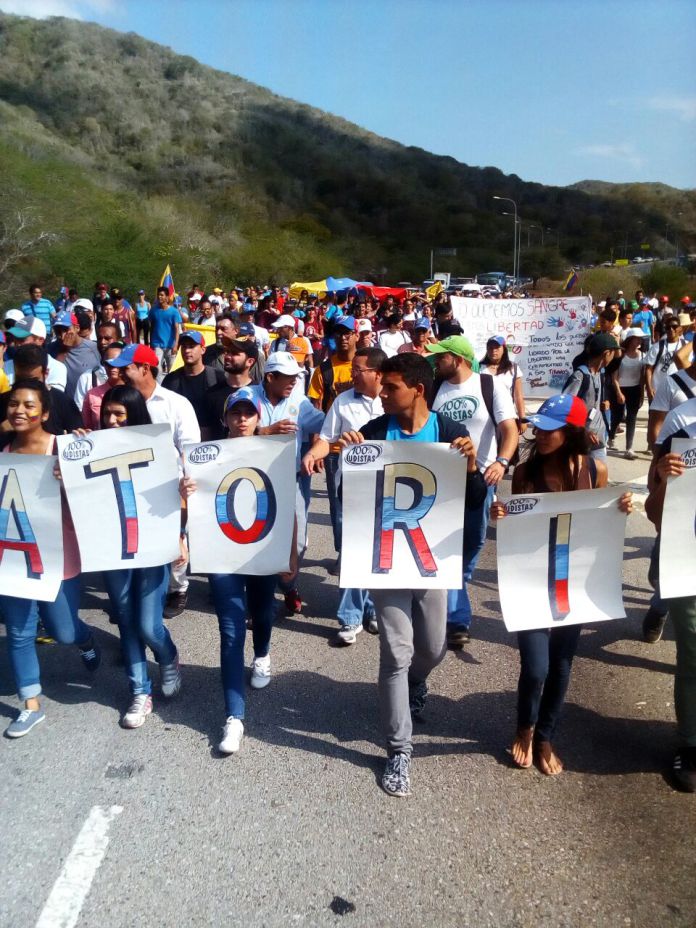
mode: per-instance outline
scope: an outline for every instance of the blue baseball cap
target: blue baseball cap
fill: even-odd
[[[504,337],[500,335],[495,335],[487,338],[487,343],[493,342],[497,344],[502,347],[506,346],[506,341]]]
[[[53,321],[53,327],[63,327],[67,328],[78,325],[77,317],[70,311],[64,310],[56,315]]]
[[[238,332],[240,336],[250,337],[255,337],[255,329],[253,324],[247,322],[240,325]]]
[[[188,339],[193,341],[199,345],[204,345],[204,339],[202,333],[198,331],[194,330],[190,330],[184,329],[179,338],[180,343],[182,339]]]
[[[420,317],[416,322],[413,329],[417,329],[430,330],[431,328],[431,323],[427,317]]]
[[[345,328],[351,331],[355,331],[356,327],[356,321],[353,316],[345,315],[339,315],[333,320],[334,328],[335,329],[339,327]]]
[[[243,387],[228,396],[224,408],[224,415],[237,404],[243,402],[251,404],[254,408],[257,415],[260,415],[260,405],[259,400],[255,392],[249,388]]]
[[[554,431],[568,425],[584,427],[587,421],[588,411],[584,402],[576,396],[565,394],[560,394],[546,400],[541,406],[536,414],[530,415],[524,420],[543,431]]]

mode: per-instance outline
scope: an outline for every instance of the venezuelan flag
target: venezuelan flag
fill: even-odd
[[[174,299],[175,291],[171,269],[169,265],[167,265],[161,278],[159,287],[167,287],[170,299]]]
[[[563,287],[563,290],[567,292],[573,289],[573,287],[577,284],[578,280],[577,273],[572,269],[567,278]]]

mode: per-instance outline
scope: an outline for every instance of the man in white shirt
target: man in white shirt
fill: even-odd
[[[671,315],[665,322],[666,334],[656,342],[651,345],[644,359],[646,378],[646,391],[651,405],[661,383],[677,370],[673,360],[674,355],[683,345],[682,326],[677,316]]]
[[[386,317],[387,330],[379,334],[378,342],[380,349],[389,357],[396,355],[400,347],[411,342],[410,336],[403,329],[403,322],[402,317],[399,313],[395,313]]]
[[[448,591],[448,646],[459,649],[468,641],[472,612],[467,588],[485,540],[490,511],[497,485],[504,475],[518,444],[516,413],[510,392],[496,377],[478,374],[478,365],[472,345],[464,336],[454,335],[437,343],[427,345],[428,352],[435,355],[436,372],[441,385],[436,390],[432,408],[455,421],[465,423],[477,452],[477,468],[483,475],[489,491],[484,502],[479,508],[465,512],[463,579],[463,589]]]
[[[111,366],[122,368],[124,380],[143,396],[153,424],[165,423],[169,425],[177,451],[182,457],[184,445],[201,441],[200,427],[193,407],[185,397],[163,387],[157,382],[159,358],[153,349],[140,343],[134,343],[126,347],[119,356],[110,361]],[[186,575],[187,563],[179,567],[172,565],[169,594],[164,612],[166,619],[183,613],[187,603],[188,579]],[[183,470],[180,459],[179,466],[182,476]]]
[[[672,363],[675,365],[676,371],[663,378],[657,389],[649,410],[648,427],[648,444],[650,450],[653,446],[667,414],[681,404],[690,399],[696,398],[696,357],[693,353],[693,343],[685,342],[673,355]]]
[[[380,397],[381,381],[381,365],[387,358],[381,349],[368,347],[357,350],[352,361],[352,378],[354,387],[338,395],[329,409],[318,437],[302,459],[302,471],[310,476],[314,471],[316,462],[328,457],[332,444],[338,442],[344,432],[357,432],[368,422],[384,413]],[[375,608],[367,589],[345,588],[341,592],[337,613],[340,628],[337,634],[337,642],[343,645],[352,645],[366,623],[369,632],[377,633],[377,624]]]

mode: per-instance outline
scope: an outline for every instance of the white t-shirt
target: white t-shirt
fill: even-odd
[[[656,440],[656,445],[661,445],[667,439],[672,436],[696,438],[696,399],[690,399],[668,413]]]
[[[516,380],[525,376],[521,368],[517,362],[514,362],[513,367],[509,370],[503,373],[494,375],[497,381],[505,385],[509,392],[512,394],[513,385]],[[488,365],[484,364],[480,366],[480,373],[488,373]]]
[[[675,343],[670,344],[665,340],[661,339],[651,345],[645,356],[644,361],[645,366],[653,369],[652,381],[655,392],[659,388],[660,384],[670,375],[676,372],[677,368],[673,361],[673,354],[682,347],[684,343],[684,338],[679,338]],[[660,354],[660,346],[662,346],[662,350]],[[659,353],[659,362],[657,361]]]
[[[690,398],[671,375],[662,380],[656,392],[652,403],[649,409],[659,412],[668,412],[674,409],[682,403],[686,402]],[[696,398],[696,380],[689,375],[684,369],[677,372],[679,377],[690,389]]]
[[[179,455],[183,455],[183,448],[185,444],[201,442],[200,427],[192,405],[185,397],[169,389],[157,384],[151,396],[145,401],[152,423],[156,424],[167,423],[171,429],[173,440]]]
[[[330,443],[335,443],[345,431],[358,431],[369,421],[383,414],[383,410],[380,397],[370,398],[351,389],[338,395],[327,412],[320,434],[321,438]]]
[[[402,345],[410,343],[411,339],[406,332],[399,330],[393,333],[387,330],[379,335],[378,344],[380,349],[384,351],[387,357],[395,356]]]
[[[496,425],[506,420],[516,420],[516,413],[509,388],[501,381],[501,377],[493,377],[493,407],[495,422],[489,416],[481,390],[481,376],[473,373],[465,382],[458,384],[446,382],[442,384],[433,403],[432,409],[445,415],[455,421],[465,424],[477,449],[477,466],[482,472],[495,461],[497,454]]]
[[[618,382],[621,387],[634,387],[640,384],[643,362],[642,354],[639,352],[635,358],[624,354],[621,360],[618,373]]]

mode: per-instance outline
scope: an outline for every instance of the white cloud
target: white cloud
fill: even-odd
[[[648,107],[655,110],[676,114],[681,121],[688,122],[696,120],[696,97],[653,97],[647,101]]]
[[[52,16],[59,16],[77,19],[84,19],[94,13],[104,13],[114,8],[113,0],[0,0],[0,8],[3,12],[35,18],[44,18]]]
[[[595,144],[582,147],[578,150],[578,154],[600,158],[607,160],[622,161],[635,167],[639,167],[642,163],[642,160],[634,149],[632,145],[623,143],[615,144]]]

